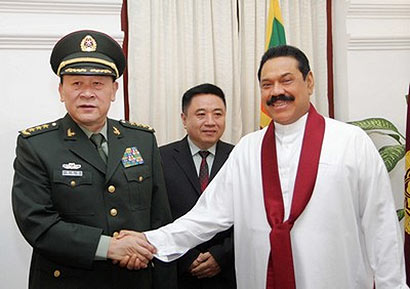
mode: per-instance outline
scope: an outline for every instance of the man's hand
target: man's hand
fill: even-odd
[[[201,253],[197,258],[191,265],[189,269],[190,273],[194,276],[200,279],[203,278],[207,278],[212,277],[216,275],[221,272],[221,269],[219,265],[214,258],[209,252],[205,252],[207,253]]]
[[[116,264],[119,262],[120,267],[126,267],[131,270],[136,270],[147,267],[150,260],[152,260],[153,256],[155,252],[155,248],[147,242],[144,234],[136,232],[128,231],[122,231],[117,237],[113,237],[111,240],[107,255],[108,258],[112,259],[114,264]]]

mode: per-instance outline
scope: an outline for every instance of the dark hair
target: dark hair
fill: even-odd
[[[215,85],[207,83],[205,83],[193,87],[189,89],[183,94],[182,99],[182,112],[186,112],[187,107],[189,106],[191,102],[193,97],[200,94],[212,94],[217,96],[222,99],[223,102],[226,108],[226,102],[224,93],[221,88]]]
[[[262,68],[266,61],[274,58],[281,57],[292,57],[298,61],[298,68],[302,74],[304,80],[311,69],[310,68],[309,61],[305,54],[299,49],[293,46],[287,45],[282,45],[280,46],[272,47],[265,52],[261,59],[258,71],[258,79],[260,82]]]

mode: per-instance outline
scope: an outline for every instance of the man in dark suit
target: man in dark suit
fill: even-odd
[[[125,58],[119,44],[109,36],[96,31],[84,30],[71,33],[58,41],[53,50],[50,61],[54,71],[60,78],[59,91],[61,100],[65,105],[68,113],[62,119],[23,130],[18,137],[14,166],[15,172],[12,194],[13,211],[20,231],[33,248],[28,288],[37,289],[71,288],[128,289],[176,288],[176,268],[159,262],[151,263],[153,248],[146,245],[142,247],[136,235],[117,238],[118,232],[123,229],[142,231],[159,227],[171,221],[171,217],[160,160],[160,156],[153,130],[147,126],[107,118],[107,113],[118,88],[117,78],[121,76],[125,66]]]
[[[225,128],[226,101],[223,91],[217,86],[210,84],[201,84],[190,89],[184,93],[182,100],[182,111],[181,116],[187,135],[182,140],[160,147],[161,156],[167,190],[173,218],[176,219],[186,213],[194,206],[202,192],[223,165],[234,146],[220,140]],[[212,239],[191,250],[178,260],[178,289],[217,289],[221,288],[228,289],[236,288],[234,266],[233,232],[232,228],[224,232],[218,234]]]

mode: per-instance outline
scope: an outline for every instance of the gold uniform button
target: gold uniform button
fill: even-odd
[[[119,232],[114,232],[113,235],[114,239],[115,238],[119,235]]]
[[[114,208],[110,210],[110,215],[114,217],[118,214],[118,213],[117,209]]]
[[[110,193],[114,193],[116,189],[115,186],[111,185],[108,187],[108,192]]]
[[[71,186],[74,187],[76,186],[76,181],[74,180],[73,179],[70,183]]]
[[[139,176],[139,179],[138,177],[139,182],[142,182],[144,178],[142,177],[144,176]]]
[[[58,270],[55,270],[53,274],[54,276],[54,277],[58,278],[61,274],[62,273]]]

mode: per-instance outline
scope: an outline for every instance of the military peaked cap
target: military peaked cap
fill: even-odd
[[[89,30],[81,30],[69,34],[60,39],[55,45],[51,54],[50,63],[54,72],[59,76],[69,74],[92,75],[105,75],[117,78],[121,76],[125,68],[126,61],[121,46],[111,37],[101,32]]]

